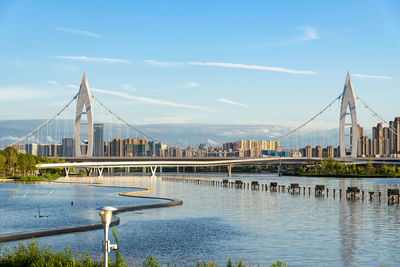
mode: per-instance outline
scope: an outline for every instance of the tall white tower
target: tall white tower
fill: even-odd
[[[84,72],[82,77],[76,109],[76,113],[74,133],[74,139],[75,157],[91,157],[93,154],[93,112],[92,107],[91,96],[85,72]],[[87,149],[84,150],[87,153],[82,153],[81,144],[83,140],[88,140]]]
[[[340,115],[339,134],[340,156],[343,157],[350,157],[354,158],[357,157],[357,135],[358,129],[356,109],[355,96],[352,85],[349,72],[347,74],[342,99]],[[351,115],[351,123],[346,123],[346,116]],[[347,143],[345,137],[349,137],[349,142]],[[351,126],[351,130],[350,128],[345,126]]]

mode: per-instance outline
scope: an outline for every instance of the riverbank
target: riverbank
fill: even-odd
[[[305,166],[296,166],[292,167],[286,166],[282,170],[282,175],[293,176],[316,177],[324,177],[347,178],[400,178],[400,167],[393,165],[373,165],[371,161],[364,165],[348,164],[337,161],[331,158],[328,158],[322,161],[317,162],[313,165]]]
[[[96,260],[92,259],[87,252],[74,252],[68,247],[62,251],[55,253],[52,247],[39,242],[35,240],[31,240],[30,243],[25,244],[21,242],[17,246],[0,251],[0,266],[14,267],[18,266],[63,266],[86,267],[100,267],[104,265],[104,259]],[[198,261],[197,263],[187,264],[188,266],[205,267],[219,267],[217,266],[238,267],[251,266],[251,264],[242,261],[238,261],[235,263],[229,258],[226,265],[218,265],[212,261],[205,261],[207,262]],[[118,249],[114,257],[109,258],[108,267],[129,267],[130,265],[120,252]],[[139,265],[143,267],[159,267],[160,265],[158,259],[152,256],[149,256]],[[274,267],[288,267],[288,265],[277,261],[277,262],[267,266]],[[118,236],[117,231],[113,229],[113,234],[118,246]]]
[[[384,174],[322,174],[308,173],[288,172],[282,172],[281,175],[289,177],[293,176],[300,177],[312,177],[319,178],[317,177],[336,178],[400,178],[400,175]]]
[[[19,181],[54,181],[61,177],[61,175],[56,173],[57,174],[48,174],[43,176],[33,175],[16,175],[0,176],[0,179],[4,180]]]

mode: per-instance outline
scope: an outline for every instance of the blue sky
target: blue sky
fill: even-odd
[[[350,71],[356,94],[388,121],[400,115],[399,99],[400,61],[400,2],[396,1],[136,1],[4,1],[0,1],[0,103],[1,107],[0,120],[17,119],[44,119],[51,116],[76,94],[84,70],[87,75],[92,93],[119,115],[134,124],[157,123],[213,123],[217,124],[258,123],[300,123],[315,114],[342,92],[347,71]]]

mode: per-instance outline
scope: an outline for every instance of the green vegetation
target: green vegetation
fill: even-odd
[[[73,252],[69,246],[63,251],[55,253],[51,247],[33,240],[26,245],[21,242],[13,248],[0,249],[0,267],[23,267],[27,266],[36,267],[54,266],[67,267],[98,267],[103,266],[103,259],[97,261],[92,259],[87,252],[79,253]],[[109,267],[128,267],[129,265],[122,255],[117,250],[117,254],[115,260],[109,259]],[[164,265],[160,265],[157,259],[151,256],[149,256],[140,266],[145,267],[176,266],[171,264]],[[250,267],[250,264],[240,261],[233,263],[229,257],[226,267]],[[193,265],[195,267],[213,267],[222,266],[210,261],[205,262],[199,262]],[[274,264],[270,265],[270,267],[288,267],[288,264],[284,264],[279,261]],[[114,227],[113,233],[118,245],[118,238]]]
[[[27,181],[46,180],[59,178],[62,175],[63,171],[62,169],[57,169],[41,170],[40,173],[37,171],[36,164],[41,163],[50,163],[61,162],[56,159],[51,159],[39,157],[29,154],[18,153],[16,149],[12,147],[8,147],[3,150],[0,150],[0,178],[4,178],[17,179]]]
[[[371,161],[364,166],[352,164],[345,164],[330,158],[319,162],[312,166],[304,167],[306,166],[301,166],[294,170],[287,170],[283,173],[286,175],[312,176],[341,177],[400,177],[400,167],[384,165],[374,166]]]

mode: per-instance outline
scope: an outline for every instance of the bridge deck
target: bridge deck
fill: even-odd
[[[302,165],[313,164],[318,161],[324,160],[324,158],[319,158],[315,157],[311,158],[299,157],[287,157],[243,158],[166,158],[144,157],[134,157],[136,158],[122,157],[108,158],[102,157],[93,157],[91,158],[64,158],[67,163],[55,163],[37,164],[38,169],[57,168],[80,167],[92,168],[99,167],[151,167],[155,166],[162,167],[183,167],[188,166],[192,167],[211,166],[237,166],[246,165],[269,164],[289,164]],[[370,162],[370,159],[366,158],[339,158],[338,161],[349,164],[366,164]],[[374,158],[372,163],[377,164],[400,164],[400,158]]]

